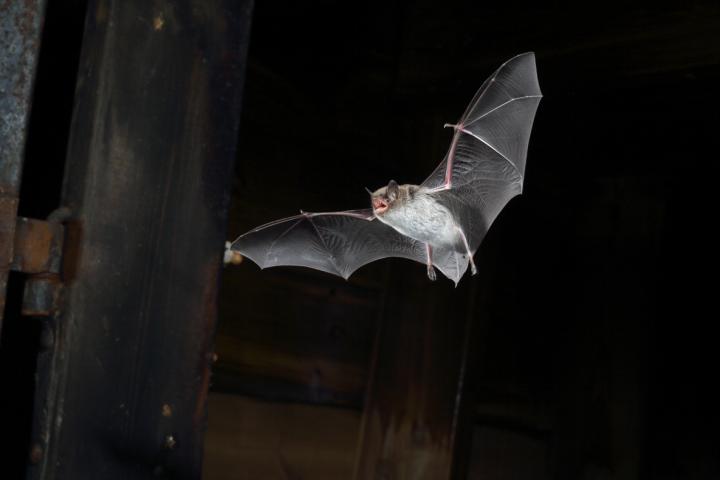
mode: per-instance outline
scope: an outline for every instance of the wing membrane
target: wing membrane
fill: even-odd
[[[234,241],[231,248],[254,261],[261,269],[277,266],[304,266],[334,274],[347,279],[353,272],[362,266],[373,261],[389,257],[400,257],[425,263],[425,252],[423,244],[401,234],[385,224],[375,220],[371,210],[356,210],[347,212],[306,213],[276,221],[257,228],[241,236]]]
[[[507,202],[522,191],[528,146],[535,114],[542,95],[538,84],[534,55],[528,52],[508,60],[485,81],[458,122],[450,148],[442,162],[421,186],[436,191],[437,198],[453,212],[466,235],[472,252],[476,251],[490,226]]]

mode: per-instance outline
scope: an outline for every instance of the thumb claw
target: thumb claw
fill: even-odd
[[[231,242],[226,241],[225,245],[225,249],[223,257],[223,264],[225,265],[232,264],[236,265],[240,264],[243,260],[243,256],[239,252],[232,250],[231,246]]]

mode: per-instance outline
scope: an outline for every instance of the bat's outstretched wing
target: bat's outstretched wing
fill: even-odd
[[[359,267],[376,260],[389,257],[400,257],[425,263],[425,245],[403,235],[381,222],[376,220],[372,210],[362,210],[322,213],[307,213],[275,221],[254,229],[236,239],[230,248],[252,260],[262,268],[277,266],[302,266],[316,269],[340,276],[346,279]]]
[[[450,148],[444,160],[422,186],[434,192],[435,197],[454,214],[467,239],[470,249],[474,253],[495,217],[510,199],[521,192],[529,137],[535,113],[541,96],[536,77],[534,55],[529,53],[512,58],[504,64],[484,83],[457,124]],[[254,229],[236,239],[230,248],[255,261],[261,268],[285,265],[309,267],[347,278],[359,267],[376,260],[389,257],[402,257],[422,263],[427,261],[426,245],[404,235],[376,219],[370,209],[339,212],[307,213],[275,221]],[[457,283],[468,267],[469,255],[451,249],[432,248],[432,263],[447,277]]]
[[[512,58],[499,67],[483,84],[456,125],[452,125],[455,131],[450,148],[442,162],[422,185],[436,192],[436,198],[454,213],[467,238],[471,251],[475,253],[488,229],[501,210],[511,198],[522,192],[526,158],[531,130],[535,114],[542,95],[538,84],[534,53],[525,53]]]
[[[399,257],[426,263],[426,245],[403,235],[392,228],[376,220],[371,209],[321,213],[306,213],[278,220],[256,228],[237,238],[229,248],[251,259],[262,269],[277,266],[300,266],[312,268],[340,276],[346,279],[356,270],[367,263],[387,257]],[[437,249],[433,254],[433,263],[447,277],[457,283],[466,271],[468,262],[464,255],[451,250]]]

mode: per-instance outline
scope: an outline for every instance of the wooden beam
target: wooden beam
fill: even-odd
[[[213,374],[213,391],[248,395],[271,400],[329,404],[361,409],[367,382],[367,372],[374,335],[375,323],[382,310],[382,290],[379,283],[363,282],[361,271],[349,283],[337,277],[307,269],[271,269],[258,273],[257,267],[249,261],[237,268],[229,268],[224,272],[220,298],[220,315],[222,319],[218,334],[216,351],[218,358]],[[369,271],[382,270],[383,265],[374,265]]]
[[[452,478],[455,467],[455,455],[461,443],[465,404],[463,392],[470,346],[471,306],[474,283],[467,277],[457,289],[439,282],[432,285],[433,294],[421,295],[430,291],[418,282],[427,282],[426,278],[399,273],[404,280],[393,284],[395,294],[390,298],[379,330],[371,372],[371,379],[365,406],[355,473],[355,480],[417,480],[428,479],[439,480]]]
[[[42,383],[36,403],[36,417],[41,422],[33,440],[30,479],[101,478],[105,479],[200,478],[218,284],[225,233],[230,171],[235,158],[240,97],[252,2],[228,0],[153,1],[137,0],[92,0],[88,7],[62,200],[71,211],[63,272],[65,287],[60,316],[49,323],[46,359],[40,362]]]
[[[433,4],[414,8],[409,11],[399,70],[398,91],[409,98],[441,92],[445,95],[466,88],[471,90],[501,63],[511,56],[530,49],[536,52],[541,83],[546,94],[554,93],[546,87],[552,87],[560,93],[567,91],[599,91],[654,82],[660,76],[670,75],[682,81],[684,75],[703,70],[716,77],[720,71],[720,46],[716,40],[720,22],[720,5],[711,1],[699,1],[670,7],[649,9],[620,6],[616,8],[598,8],[595,15],[589,15],[587,4],[565,5],[554,8],[541,4],[525,6],[519,10],[515,4],[501,5],[489,12],[482,3],[463,5],[461,12]]]

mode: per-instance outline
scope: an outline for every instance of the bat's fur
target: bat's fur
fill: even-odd
[[[392,180],[389,185],[373,192],[372,199],[381,198],[387,205],[387,209],[383,211],[376,209],[373,202],[373,207],[376,218],[404,235],[437,248],[448,248],[464,254],[465,246],[462,239],[459,226],[451,212],[444,206],[440,204],[429,190],[420,186],[407,184],[399,186]]]

